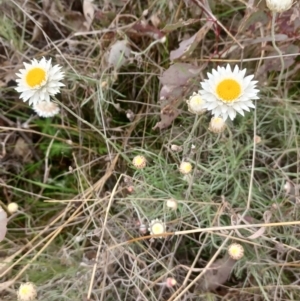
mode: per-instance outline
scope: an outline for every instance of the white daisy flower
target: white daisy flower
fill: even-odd
[[[138,169],[144,169],[142,168],[146,167],[147,161],[145,157],[141,155],[138,155],[134,157],[132,162],[134,166]]]
[[[166,232],[166,225],[162,221],[158,219],[153,219],[150,224],[148,229],[151,235],[153,235],[162,234]],[[163,236],[159,237],[157,238],[163,238],[161,237]]]
[[[237,260],[241,259],[244,255],[244,249],[242,245],[235,243],[231,244],[228,248],[228,253],[229,255],[232,259]]]
[[[191,113],[196,114],[201,114],[205,112],[206,110],[204,107],[204,101],[199,94],[194,92],[186,102],[188,105],[188,109]]]
[[[254,75],[250,75],[245,77],[246,69],[240,70],[237,64],[232,72],[230,65],[229,64],[225,67],[218,67],[217,70],[213,69],[212,73],[208,73],[208,79],[201,83],[202,90],[198,92],[205,101],[204,107],[211,111],[216,117],[221,116],[225,122],[229,115],[232,121],[236,116],[237,112],[244,116],[244,111],[249,111],[249,108],[255,108],[251,100],[258,99],[257,93],[260,91],[256,87],[257,81],[252,81]]]
[[[41,102],[33,103],[33,108],[36,113],[41,117],[51,117],[59,113],[59,108],[57,104],[53,102],[49,101],[39,101]]]
[[[20,98],[22,98],[24,102],[28,100],[30,105],[35,104],[41,101],[50,101],[50,97],[60,92],[60,86],[64,86],[64,84],[60,82],[64,77],[64,73],[60,71],[61,67],[58,65],[52,66],[51,62],[51,58],[47,61],[44,57],[39,61],[33,59],[30,64],[24,63],[25,69],[21,69],[16,75],[20,78],[16,80],[18,85],[15,90],[21,93]]]
[[[37,296],[37,292],[36,288],[34,284],[30,282],[28,282],[20,285],[18,292],[18,300],[23,301],[28,301],[35,300]]]
[[[267,7],[271,10],[271,11],[280,13],[285,11],[291,8],[292,4],[293,4],[293,0],[266,0]]]

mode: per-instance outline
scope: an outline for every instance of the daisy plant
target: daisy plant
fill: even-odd
[[[30,282],[26,282],[28,283],[22,283],[19,288],[18,293],[18,300],[21,301],[28,301],[35,300],[37,296],[37,292],[36,288],[34,284]]]
[[[203,107],[212,112],[215,117],[220,117],[225,121],[229,116],[232,121],[236,116],[236,112],[244,116],[244,111],[249,111],[249,108],[255,108],[255,107],[251,100],[259,99],[257,95],[259,91],[256,87],[257,81],[252,80],[255,75],[249,75],[245,77],[246,69],[240,70],[237,64],[232,71],[229,64],[225,67],[217,67],[217,70],[213,69],[212,73],[208,73],[208,79],[204,80],[201,84],[202,89],[198,92],[203,100],[205,101]]]
[[[65,85],[61,81],[64,77],[64,72],[61,71],[61,66],[57,65],[52,66],[51,59],[47,60],[43,57],[40,61],[33,59],[30,64],[24,62],[25,69],[21,69],[16,75],[20,78],[16,80],[17,82],[17,87],[14,89],[20,93],[21,93],[20,97],[24,102],[28,101],[29,105],[33,105],[33,108],[38,115],[42,117],[50,117],[55,115],[59,112],[59,108],[56,104],[51,102],[51,97],[55,95],[60,92],[60,88]]]

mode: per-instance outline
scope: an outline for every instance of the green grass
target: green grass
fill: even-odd
[[[7,271],[0,267],[1,282],[13,281],[7,289],[0,286],[0,300],[17,300],[16,292],[21,283],[31,281],[38,287],[38,300],[52,301],[85,300],[89,294],[92,300],[250,300],[299,300],[298,276],[299,262],[299,195],[287,195],[284,187],[287,182],[299,184],[299,76],[294,70],[296,63],[284,71],[288,74],[276,90],[279,71],[262,69],[269,61],[266,57],[275,54],[271,42],[264,43],[263,37],[270,36],[270,26],[259,28],[249,26],[243,33],[238,33],[239,26],[255,15],[240,1],[210,1],[212,13],[237,40],[215,25],[201,41],[191,56],[178,61],[203,66],[203,70],[186,85],[187,91],[179,100],[180,115],[165,130],[152,130],[160,118],[159,94],[161,87],[159,77],[172,63],[169,59],[170,51],[178,48],[179,41],[196,33],[205,22],[206,16],[193,0],[187,8],[184,1],[148,1],[129,1],[124,8],[119,0],[107,10],[114,16],[119,15],[117,32],[75,36],[73,17],[64,18],[60,6],[57,19],[47,11],[49,18],[43,26],[44,32],[36,42],[31,40],[34,27],[42,11],[42,0],[25,9],[20,1],[0,2],[3,14],[0,18],[0,87],[0,204],[5,210],[10,202],[18,203],[19,211],[9,216],[7,236],[0,244],[0,263],[15,253],[9,261]],[[219,64],[223,66],[227,61],[240,63],[259,81],[260,99],[256,101],[256,109],[227,123],[226,130],[218,135],[209,131],[210,113],[196,116],[190,113],[184,100],[189,97],[189,88],[206,78],[206,73]],[[22,102],[11,81],[23,62],[50,56],[54,62],[61,65],[66,75],[65,86],[57,97],[62,112],[53,118],[38,118],[27,104]],[[139,18],[148,7],[150,15],[160,12],[161,28],[168,24],[201,18],[201,22],[179,27],[168,35],[166,44],[157,44],[144,54],[132,59],[118,70],[108,69],[103,58],[115,41],[127,38],[133,51],[142,52],[154,40],[145,34],[138,35],[122,27],[136,20],[129,13]],[[235,263],[227,278],[218,289],[207,291],[203,288],[211,264],[227,255],[227,248],[232,241],[244,246],[244,257]],[[161,219],[171,234],[161,239],[150,239],[149,234],[140,232],[141,223],[147,228],[153,219]],[[105,14],[94,18],[92,30],[104,30],[103,22],[113,22],[100,1],[93,2]],[[131,162],[135,155],[143,155],[147,160],[147,166],[141,170],[134,168]],[[182,161],[192,162],[192,174],[183,177],[178,168]],[[282,17],[277,20],[276,31],[279,35],[290,29]],[[262,38],[262,42],[248,46],[243,51],[237,45],[249,39]],[[65,11],[83,11],[81,7],[59,0]],[[243,229],[224,229],[243,215]],[[251,224],[268,223],[267,214],[274,225],[265,229],[253,228]],[[172,198],[179,202],[176,210],[168,209],[166,201]],[[178,284],[171,288],[166,287],[167,277],[174,277]],[[279,47],[298,43],[294,37],[287,41],[277,42]],[[16,141],[25,136],[24,149],[16,151]],[[261,4],[256,8],[265,13],[270,24],[269,11]],[[129,109],[135,114],[132,122],[126,116]],[[235,50],[220,58],[231,46],[237,46]],[[180,152],[172,151],[171,145],[180,146]],[[259,136],[262,142],[254,144],[254,136]]]

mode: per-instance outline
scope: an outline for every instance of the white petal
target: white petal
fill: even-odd
[[[236,116],[236,111],[231,108],[228,109],[228,114],[231,120],[233,120]]]

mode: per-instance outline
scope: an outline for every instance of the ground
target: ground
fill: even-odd
[[[0,5],[0,204],[8,215],[6,236],[0,243],[0,300],[17,300],[18,289],[22,283],[31,282],[37,287],[37,300],[53,301],[76,300],[185,300],[230,300],[234,301],[299,300],[299,170],[299,37],[300,31],[299,2],[285,12],[275,14],[266,5],[265,1],[165,0],[142,1],[122,0],[107,1],[45,0],[1,0]],[[212,132],[210,127],[211,113],[195,114],[189,110],[186,100],[201,88],[200,84],[213,68],[237,65],[256,80],[259,98],[253,102],[256,108],[227,121],[224,131]],[[44,58],[59,66],[66,75],[62,81],[65,85],[53,99],[60,109],[59,114],[49,118],[39,117],[17,91],[16,73],[27,63]],[[237,259],[231,259],[227,248],[234,243],[241,245],[245,252]],[[192,169],[189,173],[179,167],[182,162],[190,162]],[[9,212],[10,203],[18,203],[17,212]],[[152,235],[156,230],[163,229],[162,235]]]

